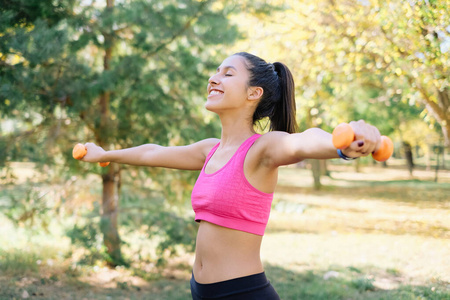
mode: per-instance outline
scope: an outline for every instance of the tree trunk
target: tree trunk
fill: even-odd
[[[446,168],[446,159],[445,161],[446,156],[447,148],[443,147],[442,152],[443,150],[442,155],[442,169],[445,170]]]
[[[449,88],[446,88],[441,91],[437,89],[437,101],[434,101],[433,99],[421,85],[422,84],[418,83],[417,84],[419,91],[423,97],[422,101],[423,101],[427,109],[441,126],[444,139],[445,146],[450,149],[450,98],[449,94],[450,92]]]
[[[320,181],[321,177],[321,164],[319,160],[315,159],[311,159],[310,161],[314,183],[314,189],[316,190],[320,190],[322,185]],[[311,107],[307,109],[306,119],[306,123],[308,127],[309,128],[318,126],[317,125],[314,117],[311,113],[312,108]]]
[[[320,160],[315,159],[311,159],[310,161],[311,163],[313,176],[314,182],[314,189],[316,190],[320,190],[322,185],[321,184],[320,179],[321,175],[321,171]]]
[[[327,167],[327,160],[321,160],[319,161],[320,163],[320,169],[321,175],[326,176],[330,176],[330,172]]]
[[[102,203],[101,222],[101,229],[103,236],[103,241],[110,259],[109,264],[115,266],[125,264],[121,255],[121,241],[118,230],[118,218],[119,196],[118,189],[120,185],[119,168],[117,165],[111,164],[108,168],[107,172],[102,175],[103,187]],[[110,105],[111,91],[105,91],[99,96],[100,122],[97,132],[97,140],[100,146],[106,149],[110,144],[112,127],[110,123]],[[114,37],[109,34],[103,33],[106,47],[104,57],[103,65],[105,71],[109,70],[112,57],[112,53],[114,42]],[[107,10],[112,10],[114,7],[114,0],[107,0]]]
[[[356,173],[360,173],[361,170],[360,159],[357,159],[353,161],[354,170]]]
[[[432,146],[431,145],[427,145],[427,149],[426,149],[427,151],[425,155],[426,159],[426,170],[429,171],[431,170],[431,156],[433,152]]]
[[[103,234],[103,239],[107,252],[111,259],[108,263],[113,266],[122,265],[124,262],[121,255],[121,240],[118,231],[118,216],[119,198],[118,194],[119,182],[119,173],[115,171],[116,167],[114,164],[108,167],[108,172],[102,175],[103,187],[101,221],[101,230]]]
[[[407,142],[403,142],[403,144],[404,152],[408,168],[411,178],[413,175],[414,164],[413,157],[412,149],[411,145]]]

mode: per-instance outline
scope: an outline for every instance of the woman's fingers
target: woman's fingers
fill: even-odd
[[[366,156],[374,152],[380,148],[381,135],[378,129],[374,126],[368,124],[363,121],[364,120],[360,120],[356,122],[354,121],[349,123],[353,130],[355,135],[355,141],[350,145],[348,153],[353,155],[352,157]]]

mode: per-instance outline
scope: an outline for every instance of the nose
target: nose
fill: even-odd
[[[209,84],[214,84],[216,85],[220,83],[220,80],[217,75],[219,74],[215,74],[211,76],[208,81]]]

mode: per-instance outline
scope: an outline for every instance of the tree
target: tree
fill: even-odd
[[[312,1],[284,1],[272,0],[285,8],[265,18],[244,17],[248,40],[241,41],[238,47],[250,48],[259,55],[283,61],[292,68],[296,84],[296,93],[301,128],[315,126],[330,131],[339,123],[350,120],[363,118],[379,128],[384,135],[392,134],[414,119],[424,121],[434,127],[441,127],[448,145],[449,108],[448,95],[449,79],[448,75],[450,44],[449,10],[448,1],[346,1],[334,0]],[[320,186],[319,170],[314,170],[315,186]],[[436,121],[440,126],[434,126]]]
[[[101,5],[94,1],[49,1],[11,0],[2,5],[0,21],[0,48],[0,104],[2,117],[19,121],[26,126],[1,138],[8,145],[5,157],[12,158],[11,153],[20,153],[21,145],[7,142],[20,138],[34,144],[41,163],[55,165],[64,160],[75,171],[93,172],[101,176],[103,184],[101,227],[111,265],[123,264],[118,231],[118,215],[121,166],[113,164],[104,169],[98,167],[77,164],[71,157],[71,148],[77,141],[93,141],[107,149],[116,149],[149,142],[170,145],[185,143],[216,133],[217,128],[202,111],[203,97],[206,90],[207,72],[216,67],[222,55],[219,50],[221,44],[233,42],[238,35],[236,27],[229,24],[227,17],[235,8],[235,4],[224,1],[167,0],[163,1],[120,1],[108,0]]]
[[[347,70],[346,75],[367,78],[379,78],[383,80],[370,80],[370,84],[384,90],[386,94],[378,100],[385,100],[400,95],[402,101],[413,105],[417,102],[421,103],[425,109],[441,126],[446,143],[450,148],[450,118],[449,83],[450,23],[448,19],[449,12],[448,1],[377,1],[373,2],[365,1],[350,2],[340,1],[330,1],[329,5],[324,7],[322,21],[325,28],[330,32],[339,32],[335,36],[341,38],[340,42],[328,34],[329,42],[345,45],[335,58],[335,61],[349,62],[345,65]]]

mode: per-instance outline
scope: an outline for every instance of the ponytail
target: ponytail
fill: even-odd
[[[270,118],[271,122],[271,130],[278,131],[284,131],[290,133],[294,133],[298,131],[298,126],[296,120],[295,87],[293,77],[290,71],[286,65],[280,62],[277,62],[273,64],[279,79],[280,91],[280,100],[276,102],[275,110],[273,116]]]
[[[249,86],[257,86],[263,88],[263,94],[253,116],[253,124],[262,119],[268,117],[270,121],[270,131],[284,131],[289,133],[293,133],[297,132],[295,96],[294,92],[295,88],[293,78],[291,73],[287,66],[282,63],[278,62],[271,64],[256,56],[245,52],[241,52],[236,54],[245,58],[247,64],[247,68],[250,73]]]

